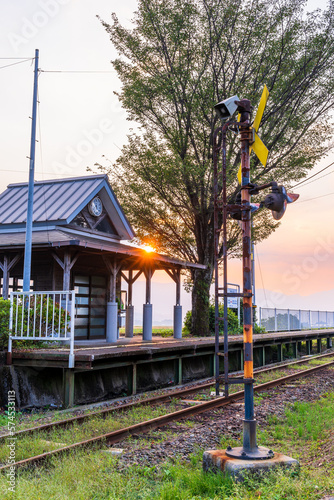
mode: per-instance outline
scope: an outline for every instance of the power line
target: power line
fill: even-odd
[[[332,195],[334,195],[334,192],[333,192],[331,193],[330,193],[316,197],[312,198],[306,200],[298,201],[298,204],[303,203],[317,199],[325,197]]]
[[[303,180],[292,187],[291,189],[293,189],[298,186],[299,186],[304,183],[308,181],[318,175],[322,172],[324,171],[333,165],[334,165],[334,162],[332,162],[332,163],[328,165],[322,169],[306,179]]]
[[[313,181],[308,182],[305,184],[304,184],[301,186],[299,187],[304,187],[311,183],[316,182],[318,180],[331,174],[334,173],[334,170],[328,173],[323,175],[316,179],[311,180]]]
[[[255,246],[254,248],[254,252],[256,255],[257,260],[258,262],[258,266],[259,268],[261,281],[264,294],[265,302],[268,309],[268,303],[265,289],[264,284],[262,272],[260,262],[258,251],[255,252]]]
[[[44,70],[40,69],[39,71],[42,73],[70,73],[74,74],[78,73],[79,74],[86,73],[90,74],[101,73],[115,73],[115,71],[114,70],[108,71],[103,71],[85,70]]]
[[[0,168],[0,172],[7,172],[20,173],[24,173],[28,174],[28,170],[20,170],[8,169],[4,169]],[[52,175],[63,175],[62,173],[58,173],[54,172],[43,171],[43,168],[41,172],[35,172],[37,173],[41,173],[41,175],[45,174]]]
[[[0,67],[0,69],[2,69],[12,66],[20,64],[28,61],[31,61],[35,58],[30,58],[28,59],[22,60],[18,62],[13,63],[3,66]]]

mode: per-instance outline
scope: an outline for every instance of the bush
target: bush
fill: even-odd
[[[228,309],[228,331],[229,335],[235,335],[242,334],[242,327],[243,326],[239,327],[238,322],[238,317],[232,309]],[[210,304],[209,309],[209,330],[211,335],[214,335],[215,331],[215,309],[214,304]],[[185,334],[189,334],[191,330],[192,311],[187,311],[184,322],[184,327],[183,331]],[[224,312],[224,308],[223,304],[219,304],[219,316],[223,318]],[[224,326],[224,322],[220,320],[219,325],[219,332],[223,334]]]
[[[21,329],[26,336],[29,327],[29,335],[32,338],[28,340],[14,340],[16,347],[30,348],[35,346],[40,347],[44,346],[38,341],[34,341],[32,334],[34,327],[38,329],[41,326],[43,332],[42,336],[45,336],[45,341],[49,337],[54,337],[58,335],[58,331],[53,333],[52,316],[53,312],[60,324],[60,333],[63,334],[66,326],[70,320],[70,316],[55,302],[51,298],[43,297],[42,305],[40,297],[37,297],[35,304],[33,297],[30,297],[30,304],[29,317],[27,307],[22,311],[22,304],[19,299],[17,306],[14,302],[13,317],[17,317],[17,329],[20,333]],[[0,350],[7,350],[8,345],[9,329],[10,307],[10,300],[5,300],[0,297]],[[18,309],[16,315],[16,308]]]
[[[242,320],[243,322],[242,307],[242,300],[239,308],[241,308],[240,321],[240,325],[239,327],[237,314],[232,309],[228,309],[228,335],[242,335],[243,331]],[[209,307],[209,327],[210,335],[215,335],[215,307],[212,302]],[[183,333],[187,335],[191,332],[192,311],[187,311],[185,318],[184,323]],[[253,328],[253,333],[258,334],[265,333],[265,328],[261,327],[254,323]],[[224,316],[224,308],[223,304],[219,304],[219,316],[222,317]],[[224,322],[219,320],[219,330],[220,334],[223,334],[224,328]]]
[[[8,300],[4,300],[1,296],[0,299],[0,350],[6,349],[8,344],[9,328],[10,301]]]

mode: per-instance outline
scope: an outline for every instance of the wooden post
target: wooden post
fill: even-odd
[[[182,357],[180,356],[177,361],[178,371],[177,381],[177,385],[181,385],[182,384],[183,374],[182,375],[183,370]]]
[[[75,377],[73,369],[65,368],[63,370],[63,385],[64,395],[63,399],[64,407],[66,408],[70,408],[74,406],[74,384],[75,382],[74,377]]]
[[[9,283],[10,271],[16,264],[20,259],[22,256],[22,254],[18,254],[15,256],[10,260],[10,258],[6,255],[4,255],[4,260],[3,262],[4,263],[0,262],[0,269],[2,270],[3,274],[3,278],[2,295],[5,300],[8,300],[9,294]]]
[[[108,289],[107,313],[106,336],[106,341],[112,343],[117,342],[118,336],[118,306],[116,300],[116,281],[117,275],[120,269],[122,264],[117,262],[115,258],[111,261],[105,256],[103,256],[103,259],[109,272]]]
[[[129,269],[127,277],[122,271],[121,274],[122,278],[125,280],[128,285],[128,299],[126,309],[125,337],[129,338],[133,338],[134,320],[134,306],[132,305],[133,295],[133,284],[139,277],[143,271],[138,271],[134,277],[133,273],[133,269]]]
[[[152,341],[152,315],[151,292],[151,279],[153,275],[154,271],[151,267],[147,267],[145,271],[144,271],[146,279],[146,286],[145,303],[143,306],[143,340]]]
[[[71,282],[71,270],[73,267],[79,256],[79,254],[74,255],[72,259],[71,258],[71,254],[69,250],[65,250],[64,255],[64,260],[62,261],[58,256],[56,253],[52,252],[52,256],[63,270],[63,289],[64,291],[68,291],[70,290]]]
[[[130,306],[132,305],[133,295],[133,271],[131,270],[129,270],[128,285],[128,305]]]
[[[297,346],[297,342],[293,342],[295,343],[292,343],[293,353],[293,357],[296,358],[297,358],[298,351]]]
[[[309,355],[312,353],[312,340],[306,340],[306,354]]]
[[[278,361],[281,362],[285,359],[282,358],[284,358],[283,351],[283,343],[279,343],[281,344],[278,344]]]
[[[174,307],[173,319],[173,323],[174,339],[182,339],[182,307],[180,303],[181,291],[181,271],[178,267],[177,269],[165,269],[166,273],[171,277],[176,284],[176,303]]]

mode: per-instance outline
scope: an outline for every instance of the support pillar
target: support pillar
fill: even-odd
[[[322,341],[322,339],[317,339],[317,353],[321,353]]]
[[[165,269],[166,272],[176,284],[176,303],[174,307],[173,316],[173,331],[175,339],[182,339],[182,307],[180,303],[181,289],[181,273],[180,269]]]
[[[148,341],[152,341],[152,304],[144,304],[143,307],[143,340]]]
[[[132,338],[133,336],[134,318],[134,307],[132,304],[133,278],[133,274],[132,270],[130,270],[128,280],[126,280],[128,283],[128,303],[126,307],[125,333],[125,337],[128,338]]]
[[[327,337],[327,349],[333,348],[332,347],[332,341],[331,337]]]
[[[134,282],[138,279],[142,272],[140,269],[134,277],[133,275],[133,271],[134,270],[130,269],[127,276],[121,271],[121,277],[125,280],[128,285],[128,302],[126,308],[126,313],[125,336],[127,338],[133,338],[134,320],[134,307],[132,304],[133,290],[133,286]]]
[[[134,363],[128,367],[128,395],[135,395],[137,392],[137,367],[136,363]]]
[[[181,339],[182,337],[182,306],[180,305],[175,305],[174,308],[173,326],[174,332],[174,338],[177,339]]]
[[[118,304],[116,300],[116,286],[117,274],[121,267],[121,264],[117,264],[115,259],[111,262],[107,257],[103,256],[103,259],[109,272],[108,294],[107,311],[106,334],[106,343],[113,343],[117,342],[118,338]]]
[[[151,292],[151,280],[153,273],[151,268],[147,268],[145,272],[146,280],[146,302],[143,306],[143,340],[148,341],[152,341],[152,315]]]
[[[265,366],[266,362],[265,350],[265,346],[262,346],[262,366]]]
[[[53,252],[52,255],[53,257],[63,270],[63,289],[64,291],[68,291],[70,290],[71,280],[70,281],[71,274],[71,270],[77,260],[79,255],[77,254],[72,257],[74,258],[71,258],[71,253],[67,250],[65,250],[64,255],[64,259],[63,261],[59,258],[57,254]]]
[[[108,302],[107,305],[107,311],[106,334],[106,342],[108,343],[112,343],[117,342],[118,336],[118,306],[117,302]]]
[[[134,306],[129,304],[126,308],[125,330],[125,337],[127,338],[131,338],[133,337],[134,325]]]
[[[175,360],[175,375],[174,379],[175,385],[181,385],[182,383],[182,359],[180,356],[179,358]]]
[[[74,384],[75,380],[74,379],[75,377],[74,370],[69,368],[65,368],[63,371],[63,387],[64,393],[63,400],[65,409],[66,408],[70,408],[74,406]]]
[[[292,343],[293,357],[296,358],[297,358],[297,350],[298,352],[297,346],[297,342],[293,342],[295,343]]]
[[[281,362],[285,359],[282,358],[284,358],[283,351],[283,344],[281,343],[282,344],[278,344],[278,361]]]
[[[6,255],[5,254],[3,262],[4,263],[0,262],[0,268],[3,272],[2,295],[4,299],[4,300],[8,300],[9,296],[9,283],[10,271],[16,264],[20,259],[22,256],[22,254],[18,254],[11,259]]]
[[[312,340],[306,340],[306,353],[307,355],[311,355],[312,351]]]

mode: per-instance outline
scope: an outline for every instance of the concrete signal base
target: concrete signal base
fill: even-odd
[[[211,471],[215,472],[222,471],[232,476],[239,481],[242,481],[245,475],[252,474],[260,474],[271,470],[280,466],[288,468],[299,468],[299,462],[292,458],[279,453],[274,453],[273,457],[269,459],[259,460],[245,460],[233,458],[226,455],[225,450],[209,450],[204,452],[203,457],[203,470],[206,472]]]

